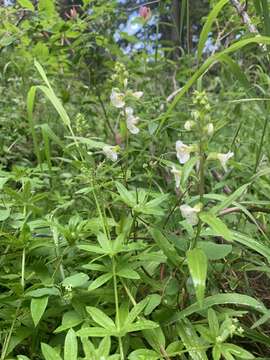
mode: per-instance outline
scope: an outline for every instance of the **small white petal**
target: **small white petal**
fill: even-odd
[[[191,131],[192,127],[195,125],[194,121],[189,120],[185,122],[184,126],[185,130],[190,131]]]
[[[196,207],[192,208],[192,207],[186,204],[180,206],[180,210],[183,217],[184,218],[185,218],[190,225],[194,226],[198,224],[199,220],[197,213],[201,210],[197,207],[196,209]]]
[[[214,132],[214,125],[211,123],[209,123],[206,128],[207,133],[210,137]]]
[[[138,134],[140,130],[136,125],[137,125],[139,121],[139,117],[134,116],[133,113],[133,109],[131,107],[127,107],[125,110],[127,115],[126,122],[127,127],[130,132],[130,133],[134,134]]]
[[[136,99],[140,99],[143,95],[143,92],[141,91],[136,91],[138,92],[133,92],[132,94]]]
[[[179,188],[180,187],[181,175],[181,171],[176,168],[174,164],[171,169],[171,173],[174,175],[176,186],[176,188]]]
[[[234,156],[234,153],[229,151],[228,153],[223,154],[221,153],[217,154],[217,157],[221,164],[225,172],[227,172],[227,163],[230,158]]]
[[[190,158],[191,147],[187,145],[186,145],[181,141],[180,140],[176,142],[176,154],[178,159],[181,165],[187,162]]]
[[[111,104],[117,108],[123,108],[125,106],[124,97],[125,96],[124,94],[119,92],[115,89],[112,89],[112,91],[110,96]]]
[[[132,116],[134,112],[133,108],[129,107],[126,107],[125,110],[125,112],[128,117]]]
[[[116,162],[118,158],[118,155],[116,151],[116,147],[114,146],[105,145],[102,150],[103,150],[103,152],[107,158],[114,162]]]

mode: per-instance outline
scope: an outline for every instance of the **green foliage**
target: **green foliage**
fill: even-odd
[[[123,25],[136,10],[132,1],[121,6],[117,1],[83,1],[79,4],[63,2],[19,0],[14,6],[0,8],[0,74],[2,82],[0,89],[0,159],[0,221],[1,225],[0,294],[1,359],[125,360],[175,359],[184,360],[230,360],[267,359],[270,353],[269,324],[269,278],[270,150],[268,142],[269,93],[269,12],[267,1],[256,1],[240,11],[229,1],[196,2],[193,9],[190,2],[182,1],[179,19],[174,15],[175,1],[150,2],[133,21],[139,32],[130,36]],[[248,20],[257,28],[257,34],[249,33]],[[198,22],[209,5],[209,14]],[[171,28],[171,42],[166,27]]]

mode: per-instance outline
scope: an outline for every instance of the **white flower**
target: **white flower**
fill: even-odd
[[[117,89],[112,89],[112,91],[110,96],[111,104],[117,108],[123,108],[125,105],[124,98],[125,94],[120,92],[119,93]]]
[[[132,94],[136,99],[140,99],[143,95],[143,92],[141,91],[136,91],[138,92],[133,92]]]
[[[103,150],[103,152],[107,158],[114,162],[116,162],[118,158],[117,150],[117,146],[115,146],[105,145],[102,150]]]
[[[176,168],[174,164],[171,169],[171,172],[174,176],[177,190],[180,186],[181,176],[181,171]]]
[[[194,226],[198,224],[199,220],[198,215],[197,215],[201,210],[201,205],[199,204],[194,207],[192,207],[186,204],[180,206],[180,210],[183,217],[184,218],[185,218],[190,225]]]
[[[194,123],[196,122],[189,120],[185,122],[184,127],[187,131],[191,131],[192,127],[196,124]]]
[[[230,158],[234,156],[234,153],[229,151],[229,152],[225,154],[221,153],[219,153],[217,154],[217,158],[220,162],[225,172],[227,172],[227,163]]]
[[[126,109],[125,107],[126,119],[126,123],[127,127],[130,132],[130,133],[134,134],[138,134],[140,130],[136,125],[139,121],[139,117],[134,116],[133,113],[134,112],[132,108],[131,107],[127,107]]]
[[[182,141],[178,140],[177,142],[176,140],[176,154],[178,159],[181,165],[187,162],[190,158],[190,154],[192,151],[192,147],[184,144]]]
[[[214,125],[211,123],[209,123],[205,128],[207,134],[210,136],[214,133]]]

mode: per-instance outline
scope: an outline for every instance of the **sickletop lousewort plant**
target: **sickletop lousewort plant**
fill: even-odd
[[[208,146],[215,131],[214,125],[210,117],[210,112],[211,108],[205,92],[194,91],[193,104],[195,108],[191,113],[192,119],[185,122],[184,129],[189,132],[193,131],[198,141],[195,143],[190,145],[185,143],[181,140],[177,140],[175,145],[176,155],[181,167],[191,159],[191,155],[194,154],[198,157],[197,165],[199,202],[193,206],[191,206],[187,203],[181,205],[180,210],[182,217],[192,226],[198,226],[196,236],[191,247],[195,246],[201,230],[201,222],[199,216],[200,211],[203,209],[203,200],[205,189],[204,181],[207,162],[211,160],[215,160],[219,161],[225,173],[228,171],[228,161],[234,156],[233,152],[229,151],[225,153],[212,152],[208,154]],[[173,164],[171,171],[175,178],[176,188],[179,188],[181,180],[182,171]]]

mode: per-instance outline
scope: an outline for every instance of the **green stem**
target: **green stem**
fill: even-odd
[[[117,331],[119,332],[121,328],[120,320],[119,315],[119,301],[117,287],[117,281],[116,268],[115,259],[116,258],[112,257],[112,269],[113,277],[114,291],[115,303],[116,319],[116,323]],[[121,336],[122,335],[118,336],[118,341],[119,345],[120,355],[121,360],[124,360],[124,354],[122,340]]]
[[[261,140],[260,138],[260,143],[256,158],[255,168],[254,169],[254,173],[256,173],[259,163],[261,156],[265,136],[268,122],[268,117],[266,116],[262,133]]]

